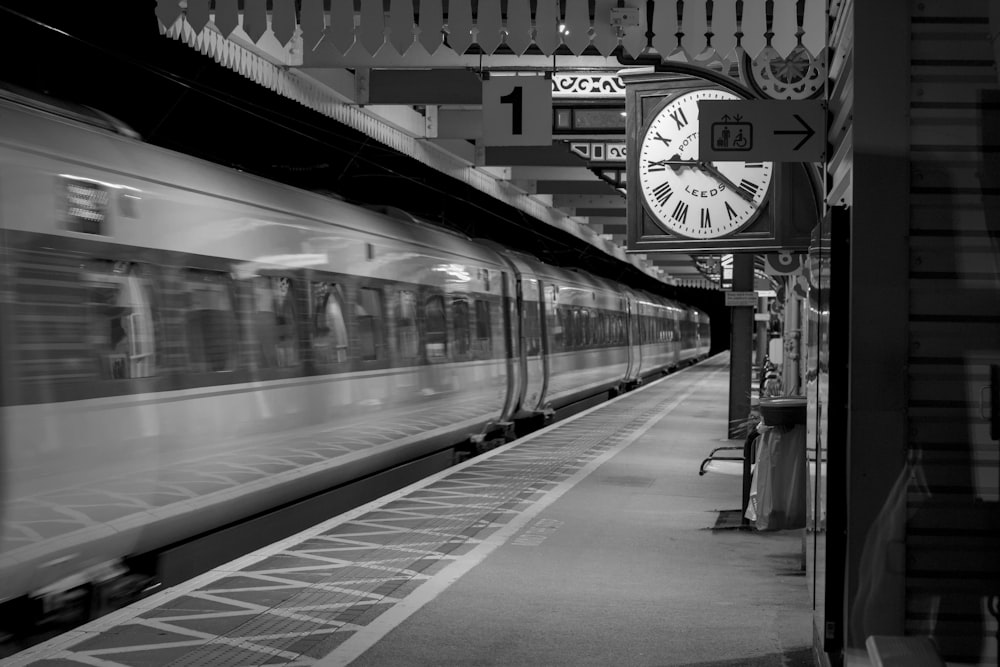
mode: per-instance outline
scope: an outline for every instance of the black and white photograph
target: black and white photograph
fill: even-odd
[[[976,0],[0,0],[0,667],[998,667],[1000,635],[1000,1]]]

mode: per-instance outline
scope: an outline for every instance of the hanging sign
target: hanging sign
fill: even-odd
[[[483,81],[482,105],[483,111],[483,144],[487,146],[528,146],[551,145],[552,139],[552,82],[543,76],[492,76]]]
[[[699,159],[711,161],[746,161],[759,160],[777,162],[820,162],[825,159],[826,139],[826,104],[819,100],[742,100],[711,100],[699,101]]]

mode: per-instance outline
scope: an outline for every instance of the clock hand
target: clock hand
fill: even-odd
[[[725,184],[737,193],[737,195],[749,202],[752,206],[754,203],[753,196],[742,189],[709,162],[699,162],[698,166],[709,173],[717,179]]]
[[[680,159],[680,154],[676,154],[669,159],[652,161],[648,161],[648,166],[669,166],[675,171],[680,171],[681,168],[688,167],[693,168],[699,166],[699,163],[695,160],[686,160]]]

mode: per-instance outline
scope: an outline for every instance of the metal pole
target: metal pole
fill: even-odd
[[[752,350],[753,318],[754,308],[745,306],[731,308],[731,346],[728,439],[743,439],[746,434],[745,426],[750,413],[750,398],[752,367]],[[750,253],[736,253],[733,259],[733,291],[754,291],[754,255]]]

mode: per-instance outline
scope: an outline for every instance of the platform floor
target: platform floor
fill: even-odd
[[[728,355],[723,354],[375,501],[56,639],[1,661],[0,665],[237,665],[665,665],[798,667],[813,664],[810,598],[802,565],[802,532],[759,533],[715,527],[740,506],[741,477],[698,472],[700,463],[713,448],[727,444]]]

